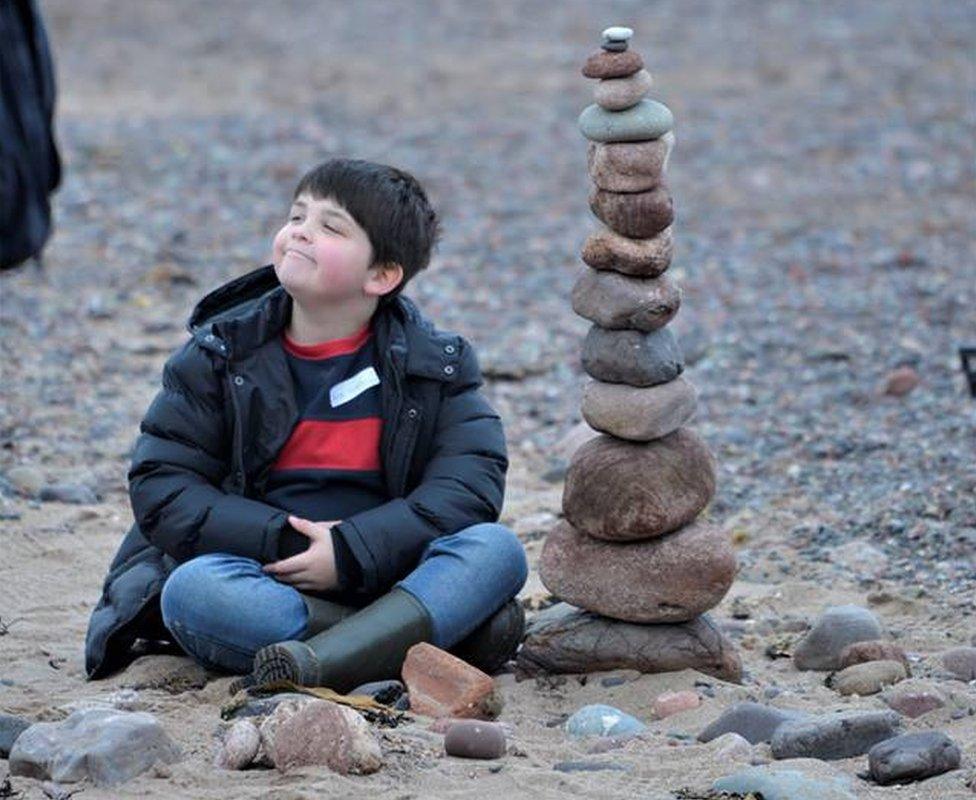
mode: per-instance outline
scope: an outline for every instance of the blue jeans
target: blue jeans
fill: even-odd
[[[178,566],[165,581],[160,599],[163,621],[176,640],[193,658],[207,668],[242,673],[250,671],[255,653],[265,645],[306,638],[308,611],[299,591],[263,572],[257,560],[214,552],[193,559]],[[482,523],[430,541],[414,570],[395,585],[411,593],[427,610],[432,620],[432,643],[444,650],[456,645],[518,593],[527,579],[528,567],[523,546],[513,532],[499,523]]]

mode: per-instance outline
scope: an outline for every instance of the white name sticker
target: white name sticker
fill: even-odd
[[[380,383],[379,378],[374,368],[371,366],[364,369],[352,377],[334,385],[330,390],[330,402],[333,409],[353,399],[368,389]]]

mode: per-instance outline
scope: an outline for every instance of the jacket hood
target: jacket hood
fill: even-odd
[[[269,264],[233,279],[206,294],[195,306],[187,322],[187,328],[201,344],[225,357],[242,357],[281,333],[289,321],[293,300],[278,280],[273,265]],[[374,329],[383,350],[388,349],[395,354],[406,353],[406,369],[408,373],[449,381],[456,371],[462,340],[457,334],[437,329],[422,313],[411,299],[401,293],[387,300],[381,300],[374,314]]]

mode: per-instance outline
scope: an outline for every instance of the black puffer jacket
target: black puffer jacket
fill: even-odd
[[[269,265],[236,279],[208,294],[195,308],[187,325],[193,336],[165,364],[161,388],[142,421],[128,478],[135,520],[110,567],[101,598],[91,617],[86,644],[86,669],[90,678],[102,677],[127,663],[135,638],[164,638],[157,600],[166,577],[178,563],[208,552],[230,552],[266,563],[278,559],[279,539],[287,528],[287,513],[260,501],[272,465],[299,417],[279,334],[289,321],[292,302]],[[464,337],[435,328],[408,298],[401,295],[377,307],[373,327],[380,359],[382,417],[381,461],[391,501],[344,519],[337,527],[362,569],[362,593],[375,596],[412,569],[428,541],[480,522],[496,522],[501,511],[508,460],[501,420],[479,390],[481,376],[475,352]]]

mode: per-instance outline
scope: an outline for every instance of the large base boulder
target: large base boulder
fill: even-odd
[[[733,646],[707,614],[685,623],[644,625],[613,620],[560,603],[539,613],[530,623],[516,662],[517,671],[524,676],[567,673],[573,674],[622,669],[632,669],[647,673],[671,672],[690,668],[726,681],[739,682],[741,678],[741,661]]]
[[[682,428],[651,442],[635,443],[602,434],[585,443],[574,454],[567,471],[562,501],[565,518],[576,528],[587,535],[611,541],[631,541],[653,538],[678,529],[695,519],[714,496],[716,485],[715,462],[704,442],[691,429]]]
[[[540,561],[540,576],[543,583],[554,595],[574,605],[615,619],[643,623],[684,622],[716,606],[731,587],[737,565],[734,550],[726,534],[717,526],[699,520],[665,536],[645,541],[624,543],[602,541],[582,534],[565,521],[560,521],[546,538]]]

